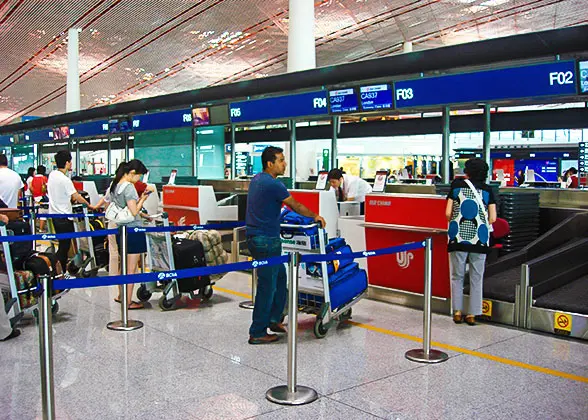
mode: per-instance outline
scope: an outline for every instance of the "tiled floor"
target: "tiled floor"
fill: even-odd
[[[248,276],[232,273],[221,280],[211,302],[172,312],[160,312],[155,294],[148,309],[130,312],[131,316],[144,322],[144,328],[126,334],[105,329],[107,322],[119,318],[119,306],[113,302],[115,288],[73,290],[60,301],[61,308],[54,321],[54,356],[56,411],[57,419],[346,419],[582,419],[588,419],[588,384],[449,350],[450,360],[437,365],[423,365],[406,360],[403,353],[420,345],[412,340],[366,329],[360,325],[341,325],[319,341],[312,333],[313,317],[300,314],[298,383],[316,388],[320,395],[319,400],[307,406],[286,408],[266,401],[265,393],[269,388],[286,383],[286,340],[268,346],[251,346],[246,343],[251,311],[238,308],[238,302],[244,299],[229,291],[249,292]],[[466,349],[577,375],[588,378],[588,344],[487,324],[475,326],[455,325],[448,316],[433,315],[433,340]],[[34,321],[30,318],[21,325],[22,336],[0,344],[0,419],[41,419],[38,337]],[[422,330],[422,312],[379,302],[364,300],[354,308],[353,321],[419,337]]]

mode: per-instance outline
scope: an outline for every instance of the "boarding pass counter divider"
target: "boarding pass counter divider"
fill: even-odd
[[[450,311],[449,260],[447,250],[447,231],[448,223],[445,217],[446,200],[442,196],[414,194],[371,194],[366,197],[365,208],[365,233],[367,250],[400,245],[407,242],[420,241],[430,236],[433,242],[432,289],[434,310],[442,312]],[[424,289],[424,254],[421,249],[391,255],[369,258],[367,262],[371,297],[414,307],[423,307],[422,296]]]
[[[191,225],[206,224],[212,221],[236,221],[238,218],[238,213],[237,206],[218,206],[212,186],[193,186],[165,185],[163,188],[163,210],[168,213],[170,222],[176,224],[184,216],[184,225]]]

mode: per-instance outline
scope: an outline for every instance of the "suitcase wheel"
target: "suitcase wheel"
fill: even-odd
[[[201,289],[200,288],[200,293],[199,293],[202,300],[206,301],[210,299],[213,295],[214,292],[212,287],[213,286],[209,285]]]
[[[175,302],[172,300],[167,300],[165,296],[165,295],[161,297],[158,302],[160,308],[164,311],[169,311],[175,309],[174,304]]]
[[[316,337],[320,339],[325,337],[330,327],[330,323],[326,324],[323,323],[326,313],[328,309],[325,303],[323,303],[320,311],[316,318],[313,331]]]
[[[137,290],[136,295],[138,300],[142,302],[145,302],[149,301],[152,296],[152,291],[151,293],[143,283]]]
[[[51,311],[54,316],[59,310],[59,304],[56,300],[52,305]]]

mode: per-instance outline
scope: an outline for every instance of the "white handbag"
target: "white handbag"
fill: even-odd
[[[483,202],[477,190],[469,179],[465,179],[465,181],[474,195],[475,199],[475,200],[482,210],[485,217],[489,232],[493,232],[493,227],[491,223],[490,225],[489,218],[489,217]]]
[[[121,208],[112,200],[105,212],[105,218],[110,221],[119,225],[124,225],[133,222],[135,218],[128,207]],[[126,184],[123,188],[123,191],[126,187],[131,184]]]

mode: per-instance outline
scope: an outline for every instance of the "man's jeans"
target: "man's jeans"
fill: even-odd
[[[287,299],[287,278],[285,266],[281,264],[276,266],[266,267],[261,267],[257,269],[258,277],[258,281],[254,305],[253,316],[253,321],[249,331],[251,337],[258,338],[265,336],[268,328],[270,324],[280,322]],[[282,250],[280,237],[256,236],[252,236],[247,238],[247,244],[252,256],[256,260],[260,260],[272,257],[281,256]]]

